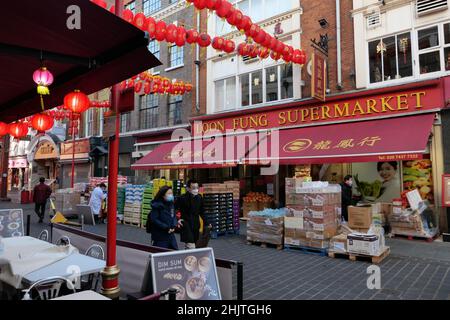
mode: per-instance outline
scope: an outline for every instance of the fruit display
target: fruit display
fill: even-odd
[[[427,200],[433,203],[434,201],[433,191],[432,168],[432,164],[430,160],[424,159],[425,160],[409,161],[405,161],[403,164],[403,190],[408,192],[413,190],[418,189],[423,200]]]
[[[261,202],[272,202],[273,200],[273,198],[272,197],[267,195],[267,194],[255,192],[249,192],[243,199],[244,203]]]
[[[384,188],[381,186],[383,185],[381,181],[380,180],[376,180],[373,182],[360,181],[357,173],[354,178],[356,184],[357,190],[365,200],[370,201],[374,201],[378,198],[384,193]]]

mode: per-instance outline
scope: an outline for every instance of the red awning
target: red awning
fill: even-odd
[[[240,160],[249,154],[255,153],[258,141],[263,140],[259,137],[266,137],[265,133],[260,135],[256,134],[225,137],[220,136],[210,139],[200,140],[200,139],[166,143],[161,145],[131,166],[132,169],[137,170],[180,169],[191,168],[215,168],[230,167],[238,165]]]
[[[55,75],[55,80],[50,89],[51,95],[45,97],[46,108],[53,108],[63,103],[64,95],[76,88],[88,94],[96,92],[160,64],[147,48],[148,42],[145,33],[132,25],[89,1],[71,0],[23,0],[3,2],[0,14],[0,92],[0,121],[9,122],[40,112],[39,98],[32,78],[33,72],[41,66],[41,58],[45,66]],[[67,13],[68,9],[75,6],[80,9],[81,28],[72,30],[66,27],[71,15]]]
[[[435,113],[423,115],[393,118],[389,119],[365,121],[353,123],[329,125],[286,130],[274,132],[258,145],[257,157],[250,155],[243,161],[248,164],[270,164],[277,160],[281,164],[300,164],[341,163],[391,161],[397,161],[417,159],[421,159],[426,149],[431,130],[435,117]]]

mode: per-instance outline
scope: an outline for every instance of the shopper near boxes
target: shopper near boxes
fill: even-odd
[[[200,237],[200,218],[205,222],[204,211],[204,204],[203,197],[199,193],[199,185],[197,181],[193,180],[189,180],[186,186],[188,192],[177,199],[176,205],[176,209],[181,212],[181,218],[180,222],[181,226],[181,241],[185,243],[185,249],[196,249],[196,244]],[[210,229],[213,226],[209,226]]]
[[[342,209],[342,216],[345,221],[348,221],[348,206],[354,205],[353,204],[353,193],[352,189],[353,183],[353,179],[351,175],[347,175],[344,179],[344,181],[339,185],[341,185]]]
[[[151,205],[152,208],[148,222],[150,228],[153,246],[170,249],[178,250],[178,245],[175,236],[175,229],[180,227],[175,214],[173,188],[166,186],[161,187]]]
[[[40,182],[39,184],[35,186],[33,193],[33,200],[35,204],[35,211],[39,218],[39,223],[42,223],[45,215],[46,206],[48,198],[49,198],[52,193],[52,192],[51,188],[47,185],[45,183],[45,178],[41,177],[39,180]]]
[[[101,183],[94,189],[92,193],[90,198],[89,205],[93,214],[94,214],[94,218],[96,223],[102,223],[104,222],[104,218],[101,214],[102,205],[106,197],[105,193],[106,189],[106,185],[103,183]]]

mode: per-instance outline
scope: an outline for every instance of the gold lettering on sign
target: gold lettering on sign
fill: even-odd
[[[414,108],[419,109],[423,107],[422,102],[422,97],[426,96],[426,92],[419,92],[415,93],[412,93],[411,96],[415,96],[416,98],[416,107]]]
[[[304,122],[305,122],[306,118],[308,117],[310,112],[309,111],[309,110],[305,108],[306,109],[302,109],[301,112],[302,116],[301,119],[302,117],[301,121]]]
[[[348,117],[350,116],[349,111],[349,104],[347,103],[346,102],[342,108],[341,108],[339,104],[335,104],[334,106],[335,114],[335,118],[344,117]]]
[[[315,107],[311,108],[311,120],[314,121],[318,121],[320,120],[319,111],[319,107]]]
[[[395,110],[391,105],[390,107],[389,103],[393,98],[392,96],[387,98],[382,98],[382,111],[380,112],[387,112],[387,108],[388,109],[392,111],[396,111]]]
[[[409,109],[408,102],[407,97],[408,99],[408,95],[404,94],[402,95],[398,95],[397,98],[398,110],[407,110]],[[404,106],[404,107],[401,106],[405,105]]]
[[[330,115],[330,107],[328,106],[322,106],[322,118],[325,119],[331,119],[332,117]]]
[[[376,109],[377,103],[377,101],[373,99],[369,99],[368,101],[367,99],[367,114],[378,113],[380,112],[378,111],[380,110]]]
[[[360,115],[364,115],[365,113],[358,100],[355,105],[354,110],[352,114],[352,116],[355,116],[358,112]]]
[[[279,125],[283,125],[287,123],[286,119],[286,115],[285,112],[280,112],[279,115],[279,122],[278,120]]]
[[[268,123],[267,116],[267,114],[264,114],[260,116],[259,119],[259,126],[263,127],[267,127]]]
[[[298,121],[298,110],[294,110],[296,111],[288,111],[288,122],[291,123],[297,123]],[[295,113],[295,117],[292,116],[292,113]],[[303,109],[302,112],[303,114]]]

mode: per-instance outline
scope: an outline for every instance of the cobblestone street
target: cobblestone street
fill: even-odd
[[[439,242],[430,243],[398,239],[387,239],[387,245],[391,246],[391,255],[381,263],[381,290],[368,290],[367,285],[369,262],[353,262],[349,260],[329,258],[289,251],[278,251],[272,248],[263,248],[246,244],[245,227],[243,227],[239,236],[226,236],[215,240],[211,240],[210,244],[218,258],[240,261],[244,262],[244,299],[312,299],[316,300],[335,299],[355,300],[360,299],[388,300],[401,299],[450,299],[450,244]],[[118,225],[118,238],[139,243],[150,244],[150,236],[142,229],[125,225]],[[38,224],[32,205],[22,205],[25,214],[32,214],[31,235],[36,237],[43,228],[49,228],[47,216],[44,224]],[[84,230],[106,236],[106,224],[93,227],[86,227]],[[1,203],[2,208],[11,208],[19,206],[11,203]]]

